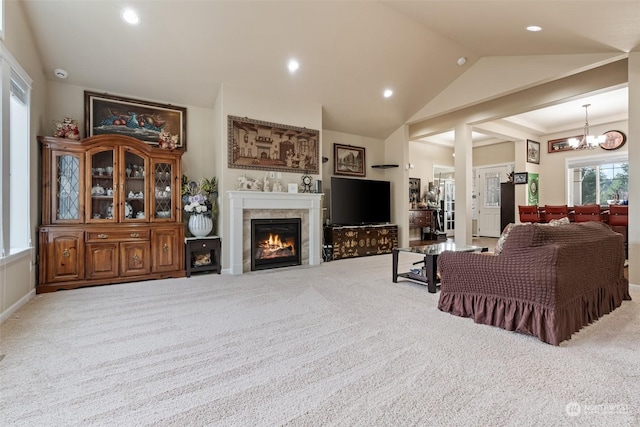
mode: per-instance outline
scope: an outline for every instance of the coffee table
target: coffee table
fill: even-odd
[[[445,251],[476,252],[485,252],[489,249],[485,247],[465,245],[461,245],[451,242],[445,242],[437,244],[404,248],[392,248],[393,264],[393,282],[397,283],[399,277],[409,279],[428,286],[428,292],[432,293],[436,293],[437,287],[437,259],[439,255]],[[421,268],[421,273],[408,272],[402,273],[398,273],[398,261],[400,252],[414,253],[424,255],[424,260],[415,264],[424,262],[424,268]]]

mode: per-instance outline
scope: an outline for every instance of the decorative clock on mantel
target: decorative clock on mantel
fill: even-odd
[[[303,188],[302,192],[305,193],[310,193],[311,191],[311,185],[313,180],[311,176],[305,170],[305,174],[301,177]]]

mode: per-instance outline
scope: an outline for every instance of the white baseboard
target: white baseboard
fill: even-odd
[[[30,300],[35,297],[36,293],[35,289],[32,289],[29,293],[24,296],[10,307],[6,310],[0,315],[0,324],[9,318],[15,312],[24,305]]]

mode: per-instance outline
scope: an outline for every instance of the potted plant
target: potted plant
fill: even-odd
[[[184,210],[188,215],[188,228],[191,234],[196,237],[204,237],[208,235],[214,230],[218,212],[218,185],[216,176],[210,179],[203,178],[198,181],[191,180],[184,174],[182,180],[182,191],[181,191]]]

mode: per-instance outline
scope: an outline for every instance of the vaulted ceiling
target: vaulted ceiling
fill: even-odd
[[[61,0],[21,0],[32,29],[48,79],[56,79],[53,69],[62,68],[68,72],[68,83],[100,91],[180,105],[212,108],[222,83],[242,86],[270,96],[304,100],[322,105],[324,129],[380,138],[387,137],[482,57],[493,56],[592,53],[624,53],[640,48],[640,1],[328,1],[301,0],[297,1],[132,0],[125,3],[139,12],[140,22],[136,27],[125,24],[120,17],[124,2],[113,0],[89,1]],[[296,58],[301,66],[295,74],[288,73],[287,61]],[[542,26],[543,31],[533,33],[525,30],[526,25]],[[385,98],[381,95],[387,87],[394,91],[393,97]],[[537,126],[552,126],[540,122],[548,116],[539,113]],[[459,57],[467,57],[466,65],[456,64]]]

